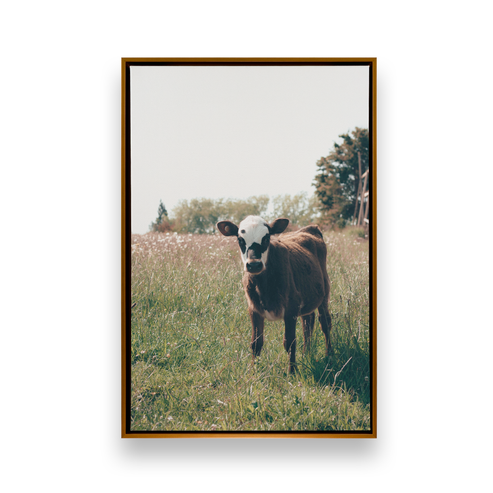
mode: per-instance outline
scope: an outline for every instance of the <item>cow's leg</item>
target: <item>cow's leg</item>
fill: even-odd
[[[296,364],[296,339],[295,335],[297,316],[285,316],[284,320],[285,324],[284,347],[287,352],[289,356],[289,373],[294,373]]]
[[[257,313],[253,310],[250,310],[250,314],[252,325],[252,340],[251,342],[252,356],[254,362],[256,356],[259,356],[263,345],[264,318]]]
[[[312,335],[315,321],[315,314],[313,311],[312,313],[304,316],[302,316],[302,323],[304,340],[304,344],[303,351],[305,352],[309,349],[311,336]]]
[[[326,355],[328,355],[331,349],[330,337],[331,323],[331,318],[328,307],[328,302],[324,301],[318,308],[319,314],[319,321],[323,332],[325,337],[326,349]]]

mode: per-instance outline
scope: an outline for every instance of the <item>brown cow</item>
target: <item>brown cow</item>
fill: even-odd
[[[264,319],[275,320],[284,319],[285,324],[284,347],[289,355],[289,372],[294,373],[296,362],[296,343],[295,332],[297,318],[301,315],[305,347],[308,347],[315,320],[314,310],[318,309],[320,325],[325,337],[327,355],[330,350],[330,339],[331,319],[328,308],[330,286],[326,266],[327,249],[321,232],[318,226],[312,224],[293,233],[284,234],[276,239],[272,237],[283,232],[289,224],[289,219],[277,219],[268,225],[260,216],[248,216],[238,227],[230,221],[221,221],[216,224],[218,229],[224,236],[237,236],[244,266],[243,284],[252,324],[252,345],[253,359],[260,354],[263,344]]]

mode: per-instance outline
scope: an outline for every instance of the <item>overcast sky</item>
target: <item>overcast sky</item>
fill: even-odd
[[[131,66],[131,159],[132,233],[146,233],[157,214],[160,199],[170,213],[179,200],[203,197],[212,198],[246,198],[253,195],[266,194],[270,196],[305,191],[312,195],[317,159],[328,154],[339,135],[358,127],[368,128],[369,67],[347,66],[254,66],[210,66],[206,67],[180,66]]]

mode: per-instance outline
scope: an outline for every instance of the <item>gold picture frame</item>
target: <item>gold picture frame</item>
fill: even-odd
[[[377,115],[377,58],[122,58],[121,73],[122,78],[121,137],[122,170],[121,195],[122,212],[121,217],[122,243],[121,247],[122,289],[121,319],[122,317],[121,376],[122,407],[121,412],[121,438],[333,438],[377,438],[377,255]],[[365,210],[368,220],[369,272],[369,361],[370,425],[368,430],[287,430],[282,431],[226,430],[135,430],[131,430],[131,381],[132,373],[131,330],[132,304],[131,281],[132,188],[131,137],[132,120],[131,95],[131,68],[139,66],[188,66],[193,67],[248,66],[338,66],[342,67],[357,66],[364,66],[369,68],[368,93],[369,168],[366,178],[368,202]]]

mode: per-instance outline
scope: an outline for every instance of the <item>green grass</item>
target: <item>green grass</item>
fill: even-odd
[[[332,354],[325,358],[323,336],[317,320],[310,350],[304,354],[300,319],[297,326],[298,372],[294,375],[287,375],[288,357],[283,347],[283,322],[266,322],[264,349],[253,366],[249,345],[251,327],[241,283],[242,268],[235,240],[220,236],[156,234],[132,235],[132,301],[131,344],[131,431],[202,431],[206,430],[239,431],[272,431],[370,430],[369,312],[368,243],[351,235],[330,232],[326,237],[328,252],[328,270],[331,281]]]

